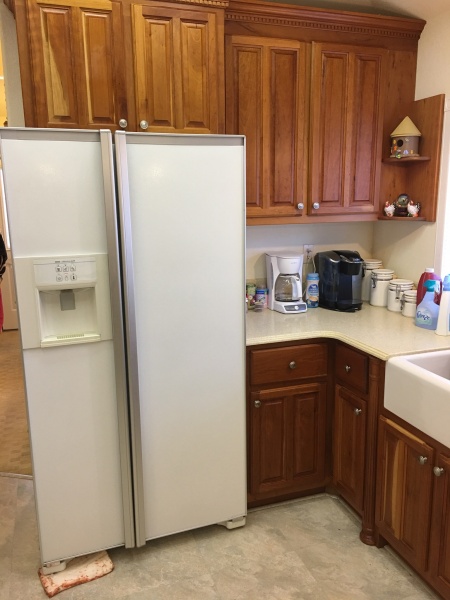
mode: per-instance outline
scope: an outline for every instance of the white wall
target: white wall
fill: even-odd
[[[4,4],[0,0],[0,37],[2,50],[4,70],[5,84],[6,102],[8,121],[8,126],[13,126],[20,127],[24,126],[24,117],[20,77],[16,30],[15,21],[13,15]]]
[[[303,253],[303,244],[314,244],[314,252],[335,249],[346,249],[358,251],[363,258],[373,257],[372,253],[373,239],[373,223],[340,223],[338,224],[286,225],[268,226],[255,226],[247,227],[247,280],[264,280],[266,276],[265,263],[265,254],[284,250]]]
[[[446,240],[444,234],[445,224],[450,218],[448,207],[448,185],[450,134],[449,114],[447,112],[445,121],[437,220],[436,224],[422,223],[407,223],[380,221],[375,226],[373,252],[403,276],[417,282],[424,267],[434,267],[441,275],[450,272],[450,239]],[[416,86],[416,100],[443,93],[450,98],[450,17],[450,9],[428,21],[421,36],[419,44]],[[444,239],[447,243],[447,249],[443,249]]]

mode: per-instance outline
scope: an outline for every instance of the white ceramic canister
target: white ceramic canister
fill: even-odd
[[[369,302],[370,298],[371,280],[371,274],[374,269],[378,269],[383,267],[381,260],[377,259],[365,259],[363,263],[363,270],[364,276],[362,279],[361,296],[363,301]]]
[[[401,311],[403,316],[410,317],[416,317],[416,311],[417,307],[416,306],[417,290],[412,290],[412,289],[403,292],[401,300]]]
[[[392,279],[389,283],[388,290],[387,309],[394,312],[401,312],[402,308],[401,303],[403,292],[407,291],[412,289],[413,285],[413,281],[408,280],[404,279]]]
[[[370,303],[371,305],[385,307],[387,306],[387,299],[389,283],[394,278],[394,271],[390,269],[373,269],[371,276]]]

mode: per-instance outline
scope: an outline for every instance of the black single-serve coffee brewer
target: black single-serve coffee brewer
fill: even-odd
[[[315,255],[315,262],[319,275],[319,306],[333,310],[354,312],[361,309],[362,303],[362,292],[363,260],[358,252],[346,250],[335,250],[331,251],[320,252]]]

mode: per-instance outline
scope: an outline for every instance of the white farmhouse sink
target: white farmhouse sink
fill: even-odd
[[[387,360],[384,405],[388,410],[429,435],[436,440],[450,447],[450,349],[447,350],[395,357]]]

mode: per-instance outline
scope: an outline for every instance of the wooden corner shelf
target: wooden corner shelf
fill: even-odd
[[[395,164],[399,166],[403,166],[406,164],[410,164],[416,162],[424,162],[432,160],[427,156],[420,156],[416,157],[408,157],[396,158],[391,157],[382,159],[383,163]]]
[[[424,217],[395,217],[379,216],[377,220],[396,221],[412,222],[423,221],[428,220]]]

